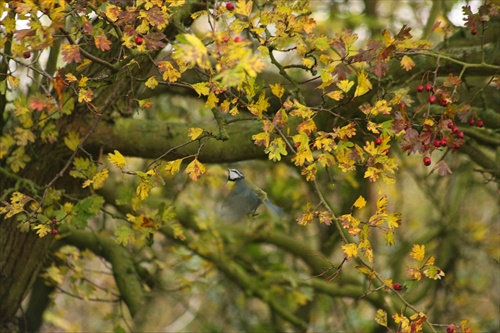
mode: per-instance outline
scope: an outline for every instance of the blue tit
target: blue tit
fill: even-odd
[[[248,215],[256,215],[257,208],[263,203],[273,212],[277,215],[281,217],[283,210],[269,201],[266,192],[257,186],[246,180],[242,172],[236,169],[228,169],[228,181],[235,182],[234,186],[227,196],[223,203],[222,210],[222,215],[224,219],[231,221],[237,221],[241,220]]]

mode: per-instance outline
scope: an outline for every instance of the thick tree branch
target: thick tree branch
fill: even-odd
[[[208,131],[218,132],[216,125],[198,124],[186,124],[161,121],[129,119],[119,119],[113,124],[101,122],[88,142],[89,146],[97,152],[101,149],[105,152],[111,152],[115,149],[120,151],[123,155],[154,159],[162,155],[166,152],[191,140],[187,135],[189,128],[200,127]],[[202,162],[208,162],[227,163],[244,160],[265,158],[264,149],[253,144],[251,136],[261,131],[261,125],[255,122],[247,121],[242,121],[227,125],[227,132],[229,140],[225,141],[213,139],[207,141],[198,158]],[[172,160],[196,154],[198,150],[198,142],[196,141],[173,151],[164,158]],[[80,131],[88,124],[79,125]]]

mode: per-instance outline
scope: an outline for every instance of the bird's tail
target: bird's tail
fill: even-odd
[[[283,215],[283,209],[273,204],[270,200],[266,198],[264,201],[264,202],[268,208],[269,207],[273,213],[280,217],[281,216]]]

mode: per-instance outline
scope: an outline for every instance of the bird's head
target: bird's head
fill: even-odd
[[[228,181],[236,182],[235,181],[245,178],[244,177],[244,176],[241,171],[240,171],[236,169],[228,169]]]

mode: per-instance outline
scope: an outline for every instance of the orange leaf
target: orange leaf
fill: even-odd
[[[205,166],[196,159],[194,159],[186,168],[185,172],[189,174],[189,176],[193,181],[197,181],[204,173],[205,175],[206,170]]]
[[[81,60],[80,49],[78,45],[74,45],[64,44],[62,47],[62,52],[63,60],[68,63],[74,62],[78,63],[82,61]]]
[[[104,36],[95,36],[94,39],[96,47],[100,49],[102,51],[106,51],[110,49],[111,43],[107,38],[107,37],[103,35]]]

